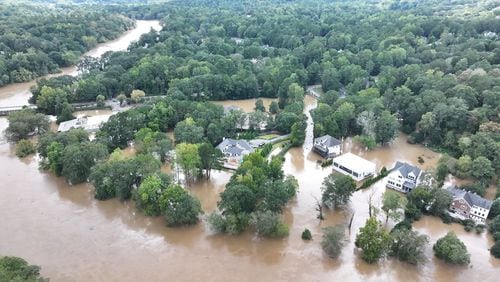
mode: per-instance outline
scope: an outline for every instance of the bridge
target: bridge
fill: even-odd
[[[73,103],[69,104],[72,105],[75,111],[89,110],[98,109],[112,109],[112,105],[111,105],[107,103],[103,106],[95,102],[83,102],[81,103]],[[37,111],[36,110],[38,109],[36,105],[22,105],[20,106],[14,106],[0,107],[0,116],[6,116],[10,113],[20,111],[24,109],[29,109]]]
[[[38,106],[34,105],[24,105],[22,106],[16,106],[0,107],[0,116],[5,116],[12,112],[15,112],[20,111],[26,108],[36,110]]]

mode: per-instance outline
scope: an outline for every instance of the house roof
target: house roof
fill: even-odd
[[[341,141],[329,135],[325,135],[314,139],[314,144],[321,144],[322,146],[329,147],[336,146],[341,144]]]
[[[245,140],[237,140],[229,138],[225,138],[216,148],[219,149],[222,153],[226,154],[237,155],[242,155],[245,151],[249,152],[253,152],[253,147]]]
[[[73,128],[81,128],[87,131],[97,131],[103,123],[105,123],[109,118],[109,116],[94,116],[92,117],[81,117],[60,123],[58,128],[58,132],[63,132],[68,131]]]
[[[404,177],[408,177],[408,176],[412,171],[416,178],[417,177],[418,177],[421,172],[421,170],[417,167],[404,162],[401,162],[397,161],[393,169],[394,170],[398,170]]]
[[[490,210],[492,203],[492,201],[485,199],[474,193],[460,189],[456,187],[457,186],[453,187],[452,186],[447,188],[447,191],[451,193],[454,199],[457,198],[459,199],[462,198],[471,206],[476,206],[481,207],[485,209]]]
[[[232,111],[242,111],[242,108],[235,105],[226,105],[228,106],[224,106],[224,112],[227,113],[231,112]]]
[[[369,169],[375,171],[375,167],[376,167],[375,163],[369,161],[351,153],[347,153],[342,155],[341,155],[333,159],[333,161],[338,163],[345,167],[346,167],[352,170],[357,170],[354,168],[364,167],[362,168]]]

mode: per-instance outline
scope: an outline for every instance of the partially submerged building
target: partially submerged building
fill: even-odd
[[[80,128],[85,130],[89,132],[95,132],[99,129],[102,124],[106,122],[109,118],[109,116],[96,116],[92,117],[81,117],[60,123],[58,128],[58,132],[65,132],[70,130],[71,129],[76,128]]]
[[[404,162],[397,161],[395,165],[391,170],[391,171],[387,177],[387,181],[386,186],[389,188],[405,193],[407,193],[414,189],[419,183],[419,179],[422,173],[421,169],[417,167]]]
[[[485,199],[474,193],[460,189],[452,186],[447,188],[447,191],[451,194],[453,198],[452,202],[449,207],[449,212],[451,216],[462,219],[469,219],[473,220],[477,223],[485,224],[492,205],[492,201]]]
[[[376,164],[360,157],[351,153],[347,153],[336,157],[333,160],[333,169],[343,174],[351,176],[355,181],[360,181],[375,174],[376,170]]]
[[[225,138],[216,148],[220,150],[224,156],[224,161],[223,166],[230,169],[236,169],[240,164],[243,160],[243,157],[253,152],[254,148],[250,144],[250,143],[245,140],[237,140],[229,138]]]
[[[341,154],[342,152],[342,142],[339,140],[329,135],[325,135],[314,139],[313,150],[320,155],[325,158],[332,158]]]

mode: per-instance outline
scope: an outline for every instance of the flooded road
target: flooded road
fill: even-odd
[[[282,281],[388,281],[496,281],[500,272],[500,262],[489,255],[488,249],[494,242],[485,234],[466,233],[460,225],[445,225],[435,218],[425,217],[414,224],[415,229],[430,236],[430,244],[427,250],[429,262],[419,267],[412,266],[393,260],[387,260],[371,266],[362,261],[354,248],[355,235],[368,217],[367,199],[374,192],[376,199],[385,190],[383,180],[372,188],[354,193],[351,203],[345,211],[326,212],[326,221],[320,222],[316,219],[315,196],[319,199],[321,182],[332,171],[317,164],[318,156],[312,152],[312,124],[309,122],[305,147],[291,149],[285,156],[284,171],[298,178],[300,186],[298,195],[286,209],[284,215],[286,223],[290,225],[290,236],[283,239],[261,239],[248,232],[240,236],[213,235],[202,222],[195,226],[182,228],[167,228],[162,218],[150,218],[138,213],[133,203],[113,200],[103,202],[94,200],[91,184],[68,186],[64,180],[38,170],[38,161],[34,158],[19,160],[14,154],[13,147],[0,136],[0,167],[3,177],[0,187],[0,254],[21,256],[33,264],[42,265],[42,276],[50,277],[52,281]],[[345,148],[372,160],[377,160],[377,165],[391,167],[395,160],[408,161],[417,164],[418,155],[425,159],[422,169],[434,165],[440,156],[423,147],[407,144],[403,135],[389,147],[366,152],[347,140]],[[472,267],[450,267],[432,257],[432,244],[449,230],[454,230],[464,242],[472,255]],[[338,260],[329,259],[324,255],[319,245],[322,227],[346,222],[354,212],[353,226],[350,233],[346,231],[347,244]],[[200,199],[205,213],[213,211],[231,173],[222,171],[212,173],[211,181],[201,181],[188,188]],[[307,242],[301,240],[300,236],[305,227],[313,233],[313,241]],[[316,101],[307,95],[306,110],[314,108]],[[5,118],[0,118],[0,131],[4,130],[8,124]],[[250,107],[248,101],[240,107]],[[163,171],[171,170],[167,165]],[[102,113],[86,112],[91,115]]]
[[[152,29],[156,30],[160,30],[161,26],[159,21],[149,21],[137,20],[135,28],[126,32],[115,40],[99,44],[96,47],[84,54],[84,56],[99,57],[109,51],[126,51],[130,43],[139,39],[141,35],[148,32]],[[31,96],[30,87],[36,85],[36,80],[27,82],[11,84],[0,88],[0,107],[17,106],[28,105],[28,100]],[[71,67],[62,68],[60,73],[43,76],[47,78],[64,75],[70,75],[75,76],[77,73],[76,65]]]

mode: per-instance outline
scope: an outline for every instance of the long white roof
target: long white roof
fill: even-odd
[[[345,167],[346,167],[352,170],[357,170],[354,168],[358,168],[361,167],[365,169],[375,170],[376,166],[376,164],[363,158],[351,153],[346,153],[344,154],[334,158],[333,161],[338,163]]]

